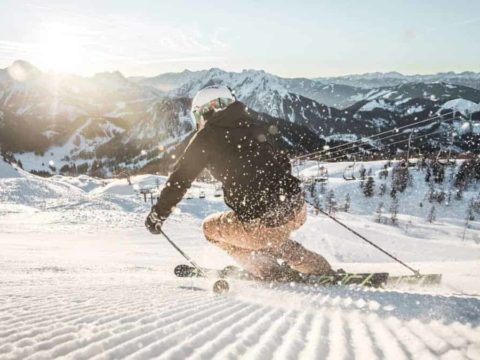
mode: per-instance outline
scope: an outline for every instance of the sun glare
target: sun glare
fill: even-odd
[[[57,72],[82,72],[82,66],[84,55],[82,48],[81,39],[78,31],[74,28],[66,24],[58,23],[49,23],[44,26],[38,40],[37,47],[36,61],[38,65],[46,70]]]

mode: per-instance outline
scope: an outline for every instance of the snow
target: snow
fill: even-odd
[[[90,152],[94,152],[99,145],[106,142],[112,138],[114,134],[124,132],[124,129],[109,122],[104,122],[97,125],[103,130],[103,134],[92,138],[88,138],[84,136],[84,130],[91,126],[95,120],[94,118],[87,118],[84,123],[79,126],[72,134],[65,143],[55,146],[51,146],[45,153],[41,154],[33,152],[16,153],[15,158],[22,161],[24,168],[29,171],[36,170],[42,170],[52,172],[48,165],[55,166],[58,173],[63,165],[70,165],[75,162],[77,166],[83,163],[90,163],[92,159],[87,160],[78,156],[81,151]],[[57,132],[49,130],[43,133],[48,137],[54,136]]]
[[[418,106],[413,106],[409,107],[406,113],[409,114],[411,114],[423,111],[424,109],[424,107],[420,105],[416,105]]]
[[[464,114],[473,112],[480,111],[480,104],[475,103],[471,101],[465,99],[459,98],[460,99],[456,99],[445,102],[441,107],[441,109],[454,110],[458,111]]]
[[[383,109],[391,110],[394,108],[384,100],[382,99],[378,99],[376,100],[370,101],[368,102],[359,109],[358,111],[371,111],[378,108]]]
[[[423,272],[440,272],[444,274],[443,285],[433,288],[414,288],[408,287],[372,290],[355,287],[317,287],[259,284],[232,280],[230,294],[216,297],[210,290],[213,279],[178,279],[172,273],[173,266],[185,261],[162,237],[149,234],[142,225],[151,204],[143,202],[139,189],[149,188],[158,192],[166,178],[152,175],[133,176],[131,187],[125,179],[100,180],[84,176],[77,178],[58,176],[46,179],[19,171],[20,177],[10,177],[16,170],[0,160],[0,353],[1,359],[28,358],[145,358],[180,359],[270,358],[275,359],[350,358],[457,358],[478,359],[480,355],[480,284],[478,280],[480,248],[475,239],[480,233],[477,221],[463,242],[460,235],[463,202],[444,209],[436,224],[428,224],[416,205],[423,194],[423,185],[408,190],[400,202],[400,225],[394,226],[375,223],[371,212],[379,198],[366,199],[361,195],[357,181],[345,182],[341,175],[347,163],[326,164],[330,175],[327,188],[334,189],[338,200],[348,191],[352,197],[351,213],[338,212],[337,217]],[[389,271],[396,274],[408,273],[375,249],[368,246],[324,217],[315,216],[310,209],[309,220],[292,238],[325,255],[335,266],[354,271]],[[183,200],[163,228],[180,247],[201,265],[219,268],[232,263],[229,257],[206,241],[201,232],[201,221],[208,214],[226,209],[222,199],[214,197],[214,185],[194,183],[191,191],[195,198]],[[301,170],[303,175],[313,174],[317,164],[307,162]],[[375,172],[381,168],[382,162],[364,164]],[[198,199],[199,190],[206,192],[206,199]]]
[[[14,178],[21,177],[21,175],[18,170],[18,168],[6,162],[1,158],[0,159],[0,179],[3,178]]]

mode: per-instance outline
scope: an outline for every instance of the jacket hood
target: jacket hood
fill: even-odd
[[[223,110],[213,113],[210,118],[206,122],[205,127],[211,126],[229,128],[233,128],[246,127],[252,125],[252,120],[246,110],[246,106],[242,102],[236,101]]]

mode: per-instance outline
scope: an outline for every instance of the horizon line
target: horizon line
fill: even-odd
[[[110,73],[111,74],[118,72],[126,79],[133,78],[153,78],[168,74],[178,74],[186,72],[196,73],[197,72],[208,71],[217,69],[218,70],[229,73],[237,73],[237,74],[250,71],[261,72],[278,77],[286,79],[307,79],[309,80],[324,79],[343,78],[353,76],[363,76],[375,74],[380,74],[384,75],[389,74],[398,74],[405,77],[424,76],[432,76],[446,74],[460,75],[466,73],[480,74],[480,71],[468,70],[461,71],[447,70],[434,73],[406,73],[395,70],[385,71],[378,71],[359,73],[348,73],[340,75],[322,76],[314,76],[310,77],[300,76],[286,76],[280,75],[261,69],[252,68],[239,70],[227,70],[213,66],[213,67],[196,70],[191,70],[187,68],[176,72],[174,71],[160,72],[154,75],[128,75],[117,69],[93,72],[89,74],[82,74],[71,72],[65,72],[50,70],[45,70],[28,60],[22,59],[16,59],[10,63],[10,65],[0,69],[1,70],[8,70],[8,68],[17,62],[23,62],[28,64],[43,73],[50,74],[50,73],[67,76],[76,76],[88,78],[92,78],[100,74]]]

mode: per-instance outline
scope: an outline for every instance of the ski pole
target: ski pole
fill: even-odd
[[[320,212],[325,215],[338,224],[354,234],[383,253],[399,263],[411,271],[417,276],[421,276],[420,272],[414,269],[404,262],[388,252],[359,233],[342,222],[338,220],[315,205],[307,200],[305,200],[306,202]]]
[[[205,275],[205,274],[201,268],[183,251],[166,235],[164,231],[160,229],[160,232],[166,239],[182,256],[196,269],[203,275]]]

